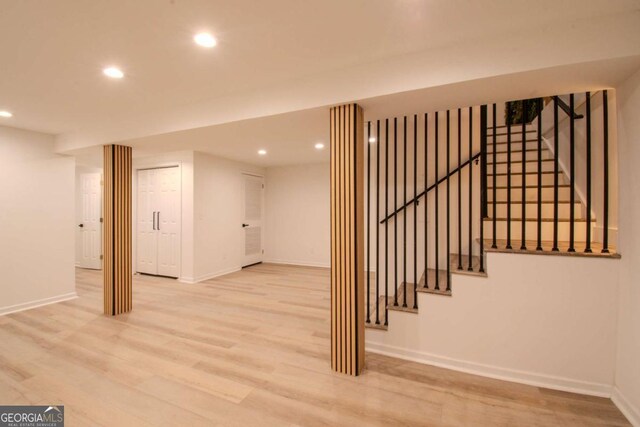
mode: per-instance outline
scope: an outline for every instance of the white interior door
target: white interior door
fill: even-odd
[[[178,277],[179,273],[180,245],[180,237],[181,225],[180,216],[181,212],[180,205],[180,181],[179,170],[176,166],[171,168],[165,168],[156,170],[158,188],[156,214],[156,225],[158,236],[158,255],[157,259],[158,265],[158,274],[163,276]]]
[[[174,277],[178,277],[180,272],[181,212],[180,175],[178,166],[154,169],[138,170],[137,177],[137,272],[141,273]]]
[[[101,173],[88,173],[81,175],[81,223],[77,225],[80,227],[81,241],[81,255],[78,261],[81,268],[102,269],[101,250],[101,204],[102,200],[101,181]]]
[[[137,272],[151,274],[157,274],[157,247],[156,216],[155,207],[157,203],[156,198],[156,173],[154,169],[137,171],[137,219],[136,223],[137,239]]]
[[[262,262],[263,252],[263,229],[262,225],[263,213],[263,199],[264,183],[263,178],[245,174],[244,177],[244,220],[242,224],[244,231],[244,246],[245,246],[243,267]]]

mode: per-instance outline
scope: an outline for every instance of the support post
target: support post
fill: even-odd
[[[348,104],[330,108],[331,165],[331,324],[331,364],[334,371],[351,375],[359,375],[364,367],[364,259],[364,129],[362,108],[356,104]]]
[[[103,270],[104,292],[104,314],[112,316],[131,311],[132,307],[132,165],[132,151],[131,147],[115,145],[105,145],[104,150],[104,160],[103,247],[104,261]]]

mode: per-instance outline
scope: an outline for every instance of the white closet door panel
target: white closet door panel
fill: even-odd
[[[153,274],[157,274],[157,236],[155,216],[155,209],[157,194],[156,186],[157,180],[155,170],[138,170],[138,177],[137,206],[137,271],[142,273]]]
[[[164,276],[179,277],[181,216],[180,189],[180,179],[179,168],[173,167],[171,168],[158,169],[158,202],[157,206],[158,216],[158,274]]]

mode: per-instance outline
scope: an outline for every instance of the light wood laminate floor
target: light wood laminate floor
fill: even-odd
[[[101,272],[77,270],[78,299],[0,317],[0,404],[64,404],[68,426],[83,425],[125,426],[162,425],[326,425],[559,426],[629,425],[609,399],[589,397],[489,379],[367,353],[367,370],[358,378],[333,373],[329,366],[330,343],[329,272],[325,269],[264,264],[195,285],[182,284],[174,280],[144,276],[134,277],[134,312],[113,318],[102,315]]]

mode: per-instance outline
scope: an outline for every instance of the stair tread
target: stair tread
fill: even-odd
[[[463,254],[462,256],[456,253],[451,253],[450,256],[450,269],[451,273],[456,274],[470,275],[483,277],[487,277],[486,271],[482,272],[479,271],[480,265],[480,257],[474,254],[471,259],[471,270],[469,270],[469,256]],[[462,261],[462,269],[458,269],[458,261],[460,257]]]
[[[617,253],[615,247],[609,246],[609,253],[601,253],[602,244],[598,242],[591,242],[592,253],[584,253],[585,242],[575,242],[574,245],[576,252],[568,252],[569,242],[565,241],[558,241],[558,247],[559,251],[551,251],[553,245],[553,241],[542,241],[541,245],[544,250],[540,251],[535,250],[538,242],[534,240],[525,240],[525,246],[529,249],[525,250],[519,249],[522,240],[516,239],[512,239],[512,243],[513,249],[505,249],[506,244],[506,240],[502,239],[497,239],[496,241],[498,248],[491,248],[492,243],[492,239],[484,239],[484,248],[485,252],[511,253],[520,253],[542,255],[571,256],[581,256],[620,259],[621,255]]]
[[[447,274],[446,270],[437,270],[440,272],[437,276],[438,290],[436,290],[436,269],[430,268],[427,271],[427,283],[428,287],[425,287],[425,273],[423,272],[418,284],[418,292],[424,292],[450,296],[452,292],[446,291],[447,283]]]
[[[398,286],[397,305],[395,305],[395,300],[391,299],[388,308],[389,310],[402,311],[414,313],[418,313],[418,309],[414,307],[414,292],[415,284],[408,282],[403,282]],[[404,304],[405,288],[406,290],[406,307]]]
[[[530,218],[525,218],[525,221],[530,222],[537,222],[539,218],[535,217]],[[521,222],[522,218],[519,216],[518,217],[512,216],[511,221],[514,222]],[[541,218],[540,221],[543,222],[554,222],[554,218]],[[587,220],[582,218],[574,218],[574,222],[587,222]],[[566,218],[558,218],[558,222],[570,222],[570,219]],[[507,218],[499,217],[494,219],[497,221],[507,222]],[[493,221],[493,217],[486,217],[483,221]],[[592,222],[596,222],[596,220],[592,218]]]
[[[572,186],[569,184],[558,184],[557,188],[569,188]],[[554,184],[543,184],[539,187],[544,188],[554,188]],[[525,188],[530,188],[537,189],[539,185],[535,184],[529,184],[531,185],[526,185]],[[510,188],[512,189],[517,188],[522,188],[522,185],[511,185]],[[508,189],[509,187],[507,186],[496,186],[495,188],[498,189]],[[490,186],[486,187],[489,189],[493,189],[494,187]]]
[[[488,163],[488,167],[494,164],[506,164],[510,162],[506,161],[497,161],[499,162],[494,162]],[[552,162],[555,160],[553,159],[541,159],[540,162]],[[534,162],[538,163],[538,159],[533,159],[531,160],[527,160],[524,162],[529,163]],[[511,164],[518,164],[523,162],[522,160],[518,160],[516,161],[512,161]],[[521,174],[521,172],[512,172],[512,175],[517,174]]]
[[[511,144],[518,144],[522,143],[522,139],[511,140]],[[508,144],[508,141],[496,141],[496,145],[503,145]],[[536,139],[525,139],[525,142],[528,143],[534,142],[538,142],[538,141],[537,137]],[[489,146],[493,145],[493,141],[492,139],[487,141],[487,145]],[[507,134],[500,135],[502,134],[498,134],[495,136],[502,136]],[[488,138],[493,136],[492,135],[488,135]]]
[[[571,200],[558,200],[558,204],[571,204]],[[553,204],[555,200],[543,200],[539,203],[544,204]],[[527,200],[526,199],[525,204],[536,204],[539,202],[536,200]],[[501,201],[502,200],[496,200],[495,204],[508,204],[509,202],[505,200]],[[521,205],[523,201],[515,201],[511,200],[510,204]],[[576,200],[573,204],[581,204],[581,202]],[[490,205],[494,202],[492,201],[491,201],[486,202]]]
[[[500,172],[495,174],[496,176],[506,176],[509,174],[506,172]],[[542,171],[539,173],[544,174],[554,174],[557,172],[553,171]],[[536,175],[540,172],[537,171],[533,172],[527,172],[524,174],[529,175]],[[522,173],[512,172],[511,175],[522,175]],[[494,174],[488,172],[487,175],[489,176],[493,176]],[[556,174],[562,174],[563,172],[559,170]]]
[[[507,150],[503,151],[496,151],[495,155],[496,154],[507,154],[510,152]],[[527,149],[524,151],[529,152],[537,152],[538,150],[537,148],[533,148],[531,149]],[[511,154],[518,153],[522,153],[522,152],[521,148],[520,150],[511,150]],[[549,151],[548,148],[544,147],[539,150],[542,152]],[[494,154],[492,150],[487,150],[487,155],[492,155]]]
[[[509,126],[505,124],[506,125],[496,125],[495,127],[496,129],[501,128],[506,128]],[[511,128],[513,128],[517,126],[522,126],[522,123],[518,123],[520,124],[513,124],[512,123]],[[531,126],[535,125],[531,122],[527,123],[526,122],[525,126]],[[493,124],[492,124],[488,126],[487,125],[487,129],[493,129]]]

